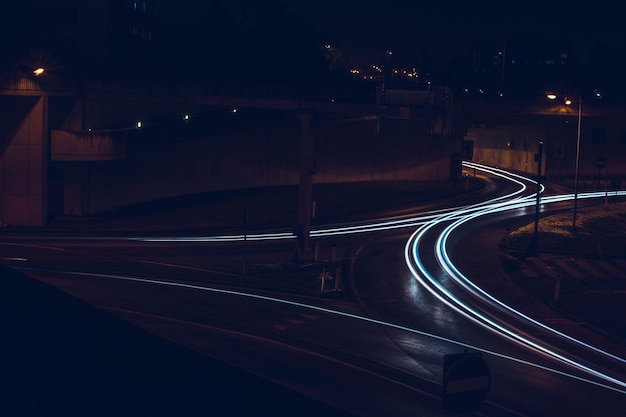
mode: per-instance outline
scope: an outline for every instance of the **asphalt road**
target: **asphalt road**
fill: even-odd
[[[163,416],[182,415],[186,416],[297,415],[319,416],[344,416],[348,414],[243,370],[197,353],[177,343],[173,343],[118,318],[107,309],[97,308],[30,277],[0,267],[2,302],[2,368],[0,412],[3,416]],[[121,294],[107,292],[115,299]]]
[[[36,366],[43,368],[47,384],[31,386],[26,381],[11,391],[19,400],[10,404],[14,410],[27,409],[29,399],[38,410],[57,410],[70,404],[73,411],[88,406],[110,411],[125,404],[128,411],[150,406],[155,413],[166,413],[184,402],[192,415],[203,415],[208,403],[224,415],[296,415],[342,415],[444,415],[440,398],[444,355],[471,349],[481,350],[492,371],[492,382],[486,404],[479,411],[484,415],[615,415],[625,396],[563,374],[570,369],[497,336],[459,314],[454,314],[413,279],[404,260],[404,246],[412,229],[406,228],[389,231],[319,239],[324,258],[332,257],[330,249],[344,264],[345,291],[339,297],[319,293],[319,271],[272,269],[267,265],[278,265],[293,252],[293,242],[254,243],[154,242],[127,240],[28,237],[2,245],[4,263],[32,268],[24,272],[84,300],[109,320],[119,317],[138,326],[176,344],[159,341],[191,358],[184,366],[175,363],[178,352],[155,357],[146,346],[159,345],[153,335],[137,349],[124,344],[133,339],[110,324],[102,326],[91,319],[77,322],[67,317],[91,317],[83,311],[66,312],[61,318],[45,314],[55,309],[47,306],[36,315],[49,338],[40,341],[34,318],[18,327],[32,331],[6,331],[19,336],[9,356],[19,357],[9,375],[18,375],[30,357],[43,354]],[[493,260],[491,244],[504,227],[482,224],[471,240],[487,246],[468,245],[474,252],[455,251],[465,263],[477,262],[481,281]],[[68,371],[69,390],[59,384],[47,395],[39,394],[64,365],[78,365],[82,372]],[[241,268],[249,272],[261,263],[265,264],[263,279],[251,276],[242,279]],[[74,341],[83,349],[78,362],[61,341]],[[50,330],[62,324],[71,326],[64,332],[75,336],[61,339]],[[481,199],[500,188],[493,183],[471,199]],[[132,381],[122,386],[114,384],[109,371],[120,374],[130,372],[119,379]],[[33,352],[21,358],[17,353],[26,345]],[[7,317],[28,316],[23,309]],[[16,295],[6,307],[14,307],[20,298]],[[232,389],[242,377],[241,393]],[[26,312],[40,311],[25,303]],[[438,267],[433,259],[427,261],[433,270]],[[65,299],[52,302],[53,306],[64,305]],[[217,381],[225,378],[232,382],[220,385]],[[54,363],[59,350],[63,360]],[[74,405],[69,398],[82,398]],[[256,384],[270,380],[263,388]],[[95,340],[96,348],[85,340]],[[89,274],[71,273],[89,270]]]

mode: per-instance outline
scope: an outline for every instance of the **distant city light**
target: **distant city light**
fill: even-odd
[[[138,129],[142,127],[142,123],[141,121],[137,121],[136,126]]]
[[[39,67],[32,71],[35,76],[38,76],[44,73],[45,71],[45,69],[43,67]]]
[[[185,114],[183,117],[184,120],[189,120],[190,117],[189,114]]]
[[[236,108],[234,108],[230,111],[233,113],[237,113],[238,111],[238,109]]]

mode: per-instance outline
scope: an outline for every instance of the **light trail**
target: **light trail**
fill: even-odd
[[[485,205],[495,204],[499,202],[506,203],[513,200],[522,198],[521,194],[528,189],[522,180],[527,180],[520,175],[510,174],[503,170],[468,162],[463,164],[470,168],[483,171],[492,175],[504,178],[518,185],[518,189],[508,194],[491,199],[480,203],[453,208],[448,208],[430,211],[414,216],[397,219],[383,219],[355,225],[318,228],[313,228],[310,233],[310,237],[328,237],[360,233],[365,233],[405,228],[419,227],[429,222],[450,214],[462,211],[478,211],[483,209]],[[207,236],[177,237],[140,237],[126,238],[130,240],[149,242],[236,242],[245,240],[256,241],[291,239],[297,238],[292,232],[274,232],[276,233],[246,234]]]
[[[503,178],[517,185],[517,189],[511,193],[476,204],[431,211],[403,218],[382,219],[362,224],[318,228],[311,231],[311,237],[322,237],[381,231],[403,228],[417,228],[405,246],[405,261],[416,280],[442,302],[461,315],[506,338],[603,380],[621,388],[585,379],[534,364],[530,365],[625,393],[626,383],[597,371],[553,351],[516,333],[504,325],[470,307],[447,289],[430,274],[419,257],[419,246],[426,233],[438,225],[448,224],[438,237],[435,249],[435,255],[443,271],[452,279],[475,297],[507,311],[546,331],[624,364],[623,359],[594,347],[536,321],[496,299],[474,284],[452,263],[446,248],[449,237],[455,229],[468,222],[483,216],[535,206],[538,202],[543,205],[567,201],[575,198],[574,194],[543,196],[537,201],[537,194],[523,195],[527,190],[527,183],[538,184],[535,180],[500,169],[464,161],[465,167]],[[171,237],[130,237],[117,239],[147,242],[215,242],[263,241],[296,239],[292,232],[273,232],[211,236]],[[154,280],[98,274],[67,272],[76,275],[86,275],[131,280],[163,285],[170,285],[265,299],[277,302],[306,306],[292,301],[227,290]],[[416,333],[519,362],[521,360],[449,339],[394,324],[314,306],[306,307],[363,320]],[[578,193],[577,199],[599,198],[611,196],[626,196],[626,191]],[[539,193],[546,189],[541,185]],[[92,239],[115,239],[109,237]]]
[[[283,304],[348,318],[407,332],[454,345],[493,356],[576,380],[614,391],[626,395],[626,389],[621,389],[595,381],[586,379],[579,376],[504,354],[460,341],[397,324],[361,315],[281,298],[237,290],[213,287],[156,279],[133,277],[121,275],[52,270],[32,268],[15,268],[25,271],[59,274],[137,282],[155,285],[183,288],[193,290],[210,292],[254,299]]]
[[[458,219],[446,227],[439,237],[435,248],[438,261],[440,265],[447,275],[468,291],[488,301],[501,308],[550,332],[596,352],[609,357],[620,362],[626,363],[626,359],[622,358],[583,342],[564,333],[558,331],[528,316],[497,299],[478,286],[465,276],[453,263],[450,258],[447,248],[448,239],[452,232],[468,221],[475,219],[482,216],[497,213],[511,209],[507,206],[494,209],[489,209],[479,212],[473,213],[465,217]],[[562,201],[558,197],[555,201]]]
[[[426,232],[440,222],[446,222],[449,218],[443,218],[421,228],[407,244],[407,263],[414,277],[430,292],[438,299],[458,313],[483,327],[500,335],[507,339],[554,359],[626,389],[626,383],[575,361],[523,336],[508,328],[491,317],[484,314],[464,302],[445,287],[440,281],[436,279],[429,272],[419,257],[419,245]],[[540,323],[507,306],[507,310],[516,314],[534,324]],[[548,330],[562,337],[566,336],[545,325],[540,325],[544,330]],[[588,345],[569,336],[567,340],[574,341],[583,346],[592,348]],[[595,351],[609,356],[609,354],[596,348]],[[463,287],[467,289],[471,288],[465,281]],[[445,270],[449,272],[453,269],[448,266]],[[623,359],[610,355],[612,357],[623,361]],[[437,245],[440,253],[440,241]],[[472,291],[476,296],[479,291]],[[495,299],[486,297],[492,302]],[[457,282],[461,279],[453,277]],[[485,294],[484,290],[480,295]]]
[[[556,330],[529,317],[496,299],[469,280],[451,261],[447,248],[448,239],[452,232],[463,224],[482,216],[499,213],[504,211],[523,208],[537,204],[536,195],[501,203],[486,204],[482,210],[472,211],[461,210],[439,217],[424,225],[414,233],[405,246],[405,260],[415,279],[438,299],[455,311],[474,322],[506,338],[536,351],[622,388],[626,388],[626,382],[612,377],[558,353],[517,333],[475,309],[456,296],[429,272],[419,256],[419,246],[426,233],[438,225],[450,223],[438,237],[435,247],[435,254],[437,261],[448,277],[463,288],[475,298],[483,300],[520,318],[533,325],[571,342],[622,363],[626,363],[626,360]],[[574,197],[573,195],[559,195],[541,198],[540,203],[545,204],[566,201]],[[604,197],[607,193],[582,193],[578,198],[589,198]],[[624,195],[624,192],[616,192],[615,195]]]

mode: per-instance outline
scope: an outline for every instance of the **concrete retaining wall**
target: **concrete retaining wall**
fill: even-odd
[[[300,127],[295,124],[287,127],[203,138],[130,154],[121,160],[81,162],[81,169],[74,163],[54,162],[64,166],[64,213],[76,215],[101,212],[140,202],[204,192],[299,184],[299,157]],[[314,183],[412,179],[419,180],[442,180],[450,177],[450,156],[454,150],[453,139],[431,136],[427,122],[417,120],[385,119],[380,123],[374,119],[347,122],[313,121],[310,133],[314,139],[315,168],[313,178]]]
[[[44,96],[35,100],[28,98],[29,106],[20,110],[19,118],[21,121],[14,130],[5,133],[1,139],[0,160],[0,223],[36,226],[45,224],[47,220],[47,155],[48,133],[48,98]]]

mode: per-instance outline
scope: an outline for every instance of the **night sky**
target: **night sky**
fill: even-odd
[[[511,85],[520,73],[533,80],[543,75],[528,72],[534,66],[542,69],[566,55],[561,68],[574,83],[604,81],[612,86],[623,85],[622,74],[626,68],[626,32],[618,3],[603,4],[603,0],[585,4],[585,8],[574,2],[535,1],[507,2],[449,1],[391,0],[152,0],[155,16],[150,21],[150,48],[139,49],[144,55],[131,51],[133,44],[124,39],[111,37],[105,54],[90,56],[91,46],[66,42],[61,31],[50,34],[36,23],[17,24],[12,17],[4,25],[4,43],[7,49],[22,55],[34,48],[26,39],[21,45],[12,24],[21,29],[22,37],[45,43],[57,42],[52,49],[58,62],[80,74],[82,66],[135,74],[198,74],[197,68],[205,68],[202,74],[217,79],[243,79],[251,81],[283,82],[290,77],[300,84],[313,80],[322,83],[337,79],[353,70],[372,72],[376,66],[412,70],[420,76],[420,80],[462,87],[469,85],[485,87],[485,80],[498,84],[504,80]],[[20,0],[0,0],[0,4],[28,4]],[[502,50],[509,61],[493,63]],[[332,56],[322,49],[326,44],[334,46]],[[7,62],[16,62],[16,57],[6,53]],[[502,86],[492,85],[490,89],[497,93]],[[561,78],[563,74],[553,71],[552,78]],[[18,18],[29,19],[29,14],[20,14]],[[104,62],[91,65],[101,57]]]
[[[465,50],[477,41],[487,40],[503,42],[506,38],[543,37],[557,41],[567,41],[583,60],[588,59],[588,50],[600,42],[607,44],[618,53],[622,51],[626,36],[618,3],[608,3],[604,7],[601,1],[585,4],[585,8],[581,8],[579,3],[567,2],[490,2],[489,7],[483,2],[462,1],[374,0],[285,0],[285,4],[289,5],[323,36],[343,47],[365,50],[403,49],[417,51],[428,51],[441,60]],[[192,20],[206,11],[208,2],[204,0],[156,0],[155,7],[160,15],[179,20]],[[258,5],[264,1],[239,0],[240,4],[250,1]]]

